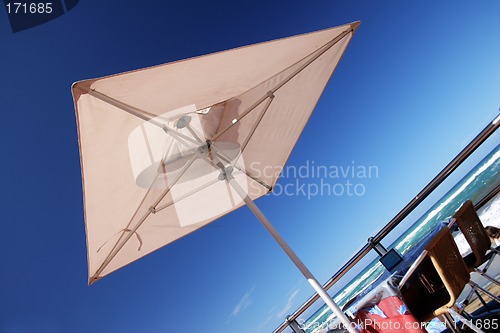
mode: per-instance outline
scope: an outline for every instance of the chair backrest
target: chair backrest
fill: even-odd
[[[467,200],[453,216],[456,220],[456,222],[472,250],[474,256],[469,256],[465,258],[466,265],[471,269],[471,268],[479,266],[481,264],[486,253],[491,248],[491,241],[482,224],[471,201]]]
[[[470,273],[464,262],[457,245],[449,229],[445,228],[439,232],[427,246],[426,249],[431,260],[444,285],[448,292],[450,300],[444,307],[450,307],[455,304],[458,297],[470,279]]]

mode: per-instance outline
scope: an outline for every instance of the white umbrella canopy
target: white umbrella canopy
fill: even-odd
[[[305,126],[320,96],[359,24],[351,24],[208,55],[107,77],[77,82],[72,87],[77,119],[83,184],[88,256],[89,284],[159,248],[188,234],[243,205],[253,205],[253,201],[272,190],[294,146]]]

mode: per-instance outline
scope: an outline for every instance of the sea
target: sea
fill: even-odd
[[[389,248],[394,248],[403,256],[412,250],[417,244],[434,230],[438,224],[452,216],[465,200],[470,199],[473,203],[477,203],[500,184],[500,145],[498,145],[449,191],[399,237]],[[350,299],[369,288],[374,281],[387,271],[378,260],[374,260],[339,292],[333,297],[335,301],[341,308]],[[335,316],[325,304],[300,326],[308,333],[315,333],[324,332],[326,328],[336,322]],[[477,212],[484,225],[492,225],[500,227],[500,194],[498,194]],[[461,234],[455,239],[461,252],[466,253],[470,248]]]

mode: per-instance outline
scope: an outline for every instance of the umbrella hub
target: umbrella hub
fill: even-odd
[[[222,163],[227,166],[236,163],[236,160],[243,162],[241,154],[241,147],[239,143],[226,141],[213,141],[207,138],[214,133],[207,131],[206,120],[211,111],[200,112],[193,106],[178,111],[176,117],[160,116],[143,124],[132,132],[129,137],[129,150],[132,167],[136,183],[139,187],[162,189],[176,183],[183,183],[206,177],[211,174],[210,178],[216,180],[219,173],[218,163]],[[222,110],[219,106],[215,111],[217,118],[220,118]]]

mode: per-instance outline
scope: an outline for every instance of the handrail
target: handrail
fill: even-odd
[[[495,119],[488,124],[447,166],[422,189],[413,199],[372,238],[372,243],[378,243],[388,234],[405,218],[425,199],[454,171],[487,139],[497,130],[500,125],[500,114]],[[332,276],[323,286],[326,291],[330,288],[341,278],[371,250],[372,246],[367,243]],[[288,326],[290,322],[295,320],[311,306],[319,298],[318,294],[313,294],[308,300],[293,313],[287,317],[286,321],[274,330],[273,333],[280,333]]]

